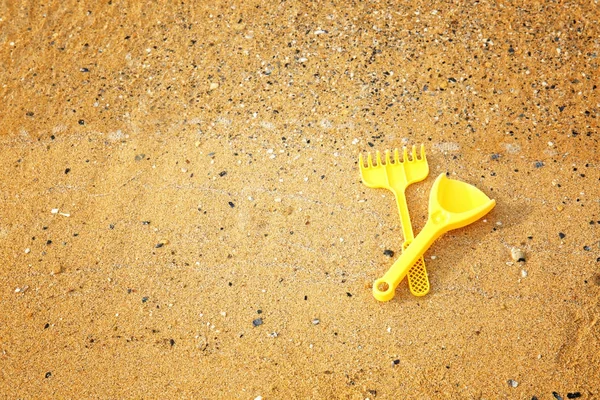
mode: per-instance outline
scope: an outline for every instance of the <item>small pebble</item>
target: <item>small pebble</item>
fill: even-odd
[[[509,386],[512,386],[510,387],[516,388],[518,386],[518,382],[514,380],[510,379],[507,382]]]
[[[263,322],[262,318],[257,318],[252,321],[254,327],[257,327],[263,324]]]
[[[557,392],[553,391],[552,393],[553,397],[557,400],[563,400],[563,397],[558,394]]]
[[[567,396],[568,399],[573,399],[578,398],[582,396],[580,392],[574,392],[572,393],[568,393]]]
[[[394,256],[395,252],[393,250],[387,249],[385,250],[384,250],[383,254],[391,258],[392,257]]]
[[[514,247],[511,250],[511,255],[514,261],[520,262],[524,262],[526,261],[525,256],[525,254],[521,249]]]
[[[210,90],[213,90],[218,88],[219,86],[219,84],[215,82],[211,83],[210,84]]]
[[[400,360],[398,359],[396,359],[392,361],[393,365],[398,365],[400,362]]]
[[[53,214],[57,214],[59,213],[59,209],[57,208],[55,208],[51,210],[52,215]]]
[[[312,320],[312,324],[314,325],[318,325],[320,322],[320,320],[315,318],[315,319]]]
[[[136,155],[134,159],[138,162],[143,160],[145,158],[145,154],[141,153],[137,155]]]
[[[45,378],[50,378],[52,374],[51,372],[48,372],[45,374]]]
[[[29,254],[31,250],[30,248],[27,248],[24,250],[25,254]]]
[[[524,278],[528,276],[528,272],[527,271],[523,269],[522,271],[521,269],[521,276]]]
[[[229,201],[228,203],[231,208],[234,208],[235,206],[235,204],[233,202]]]
[[[566,236],[564,233],[560,232],[559,231],[559,235],[558,233],[560,239],[564,239]]]

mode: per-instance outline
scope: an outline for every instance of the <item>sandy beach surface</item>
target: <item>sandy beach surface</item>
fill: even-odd
[[[0,19],[0,397],[10,399],[395,399],[600,399],[600,254],[599,7],[596,1],[466,2],[305,2],[283,1],[147,2],[1,1]],[[404,241],[393,193],[361,184],[358,154],[424,144],[430,169],[428,178],[409,187],[406,194],[415,234],[426,224],[430,187],[440,173],[476,186],[498,204],[481,220],[440,237],[424,255],[432,291],[424,297],[412,296],[404,279],[391,302],[376,302],[371,287],[401,254]],[[525,262],[512,259],[513,247],[523,251]]]

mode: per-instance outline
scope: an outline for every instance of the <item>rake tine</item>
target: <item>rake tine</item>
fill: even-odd
[[[385,150],[385,161],[386,165],[390,165],[390,154],[389,150]]]
[[[375,166],[381,166],[382,164],[380,151],[377,150],[376,153],[376,161],[377,165]]]
[[[407,162],[408,160],[408,151],[406,147],[403,147],[403,162]]]
[[[371,168],[373,167],[372,157],[370,151],[367,156],[368,167]]]
[[[414,161],[413,162],[417,160],[416,146],[413,145],[412,148],[412,160],[410,161]]]
[[[362,152],[360,153],[359,154],[359,165],[361,169],[364,168],[365,164],[364,166],[364,161]]]
[[[399,164],[400,162],[399,156],[399,152],[397,148],[394,151],[394,162],[395,164]]]
[[[424,144],[421,144],[421,149],[420,147],[421,153],[421,157],[419,158],[423,161],[424,160],[426,160]]]

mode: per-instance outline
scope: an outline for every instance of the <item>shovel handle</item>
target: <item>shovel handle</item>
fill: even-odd
[[[373,285],[373,295],[379,301],[389,301],[394,297],[396,288],[414,264],[427,250],[436,239],[444,233],[443,227],[429,219],[422,230],[390,268],[383,277],[376,280]]]

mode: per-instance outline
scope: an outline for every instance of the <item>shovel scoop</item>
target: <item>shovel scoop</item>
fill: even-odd
[[[447,178],[445,174],[441,174],[434,183],[430,193],[428,212],[428,219],[423,229],[404,251],[382,278],[377,279],[373,286],[373,296],[380,301],[389,301],[394,297],[396,288],[416,261],[423,255],[436,239],[446,232],[471,224],[489,212],[495,205],[495,200],[491,199],[476,187],[460,181]]]

